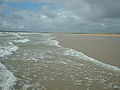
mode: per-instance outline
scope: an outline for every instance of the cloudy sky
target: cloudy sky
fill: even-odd
[[[56,32],[83,33],[120,33],[120,0],[0,0],[0,28],[1,30],[24,31],[29,31],[48,32]]]

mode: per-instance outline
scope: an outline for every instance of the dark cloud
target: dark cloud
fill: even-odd
[[[113,18],[120,17],[120,9],[119,11],[120,7],[120,0],[85,0],[90,3],[93,7],[94,9],[94,6],[98,8],[102,11],[102,15],[106,17]]]

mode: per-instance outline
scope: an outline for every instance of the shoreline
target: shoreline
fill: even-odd
[[[0,32],[21,32],[25,33],[23,32],[30,33],[47,33],[60,34],[68,34],[81,35],[120,35],[120,33],[71,33],[59,32],[39,32],[35,31],[37,32],[31,31],[10,31],[4,30],[0,30]]]
[[[56,40],[58,40],[60,45],[64,46],[65,47],[74,49],[83,53],[90,57],[100,61],[104,63],[112,65],[120,68],[120,58],[119,60],[120,56],[119,54],[120,52],[120,34],[70,34],[63,33],[59,34],[55,34],[56,38]]]

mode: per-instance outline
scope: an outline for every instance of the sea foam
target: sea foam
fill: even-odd
[[[31,41],[28,39],[23,39],[19,40],[14,40],[15,43],[25,43]]]
[[[55,46],[62,47],[58,44],[60,43],[56,40],[49,40],[45,41],[40,42],[46,45]]]
[[[0,90],[12,90],[12,86],[13,86],[17,83],[15,83],[17,79],[13,74],[13,73],[8,70],[4,65],[0,63]]]
[[[7,55],[11,55],[11,54],[19,49],[19,47],[12,45],[11,45],[4,47],[0,47],[0,57],[3,57]]]
[[[94,59],[95,58],[92,58],[86,55],[81,52],[71,49],[67,49],[64,53],[64,55],[67,55],[76,56],[76,57],[86,61],[88,61],[100,66],[101,67],[103,67],[110,70],[116,71],[120,73],[120,68],[118,68],[118,67],[107,64],[104,63]]]

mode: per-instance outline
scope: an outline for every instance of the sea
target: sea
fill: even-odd
[[[0,32],[0,90],[120,90],[120,68],[107,64],[101,62],[93,58],[89,57],[81,52],[74,50],[73,49],[61,46],[57,40],[55,34],[51,33],[36,33],[16,32]]]

